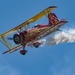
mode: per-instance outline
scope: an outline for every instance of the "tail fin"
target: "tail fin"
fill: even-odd
[[[58,23],[59,21],[57,17],[54,13],[49,13],[48,15],[49,25],[54,25]]]

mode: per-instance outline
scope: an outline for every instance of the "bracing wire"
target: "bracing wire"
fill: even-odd
[[[40,24],[44,22],[42,21],[44,21],[46,17],[43,17],[40,22]]]

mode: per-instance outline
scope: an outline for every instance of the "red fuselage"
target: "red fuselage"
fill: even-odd
[[[59,21],[59,23],[55,25],[50,25],[52,26],[48,25],[39,25],[26,31],[24,31],[18,34],[15,34],[13,37],[15,43],[18,44],[26,43],[26,44],[30,42],[33,42],[42,38],[56,31],[63,25],[68,22],[66,21]]]

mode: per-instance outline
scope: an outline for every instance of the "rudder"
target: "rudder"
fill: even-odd
[[[59,21],[57,17],[54,13],[49,13],[48,15],[49,25],[56,25]]]

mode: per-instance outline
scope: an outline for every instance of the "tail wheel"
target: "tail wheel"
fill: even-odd
[[[21,49],[20,54],[24,55],[29,51],[26,50],[22,50]]]

